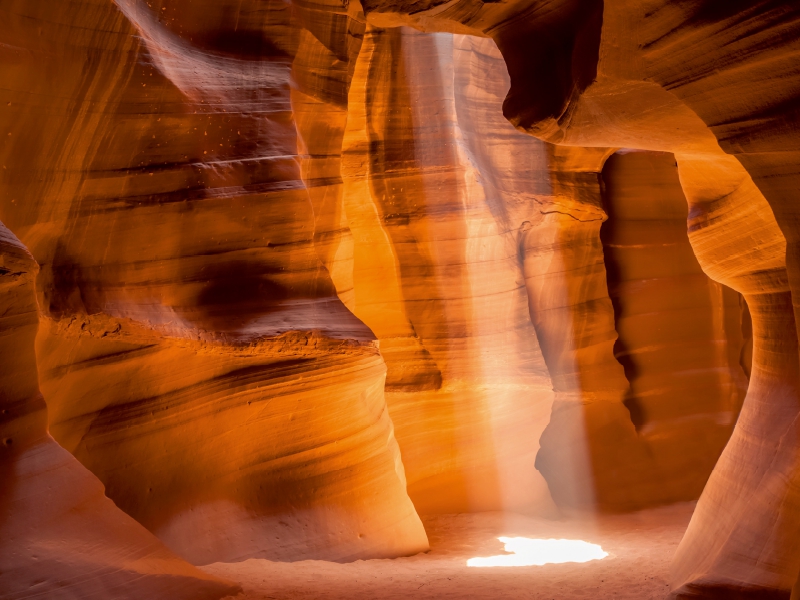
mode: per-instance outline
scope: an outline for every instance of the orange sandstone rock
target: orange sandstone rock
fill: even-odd
[[[44,324],[36,340],[40,373],[55,436],[100,477],[112,499],[195,563],[248,557],[344,559],[412,553],[428,545],[406,490],[424,511],[549,506],[542,473],[557,504],[616,510],[694,496],[716,456],[741,398],[739,307],[733,294],[703,279],[688,254],[657,258],[659,270],[675,265],[695,318],[718,350],[697,360],[701,372],[690,387],[668,381],[674,402],[656,400],[662,368],[680,366],[676,353],[661,352],[658,367],[634,360],[621,347],[647,348],[649,331],[631,325],[636,303],[627,283],[649,279],[617,244],[627,228],[630,186],[657,191],[654,218],[679,237],[675,176],[664,154],[607,158],[619,147],[674,154],[689,210],[689,241],[705,275],[745,296],[752,319],[752,377],[737,426],[707,486],[674,564],[677,597],[786,596],[798,578],[798,300],[798,49],[800,8],[777,0],[625,0],[397,1],[283,3],[248,0],[79,0],[74,3],[10,0],[1,6],[1,217],[42,266],[36,289]],[[23,355],[8,384],[22,421],[44,436],[32,378],[34,362]],[[490,41],[389,30],[396,25],[494,38],[509,77]],[[33,295],[18,303],[25,329],[9,333],[14,344],[33,333]],[[541,139],[522,138],[499,118],[500,104],[511,124]],[[66,457],[54,474],[65,477],[80,467]],[[711,369],[720,379],[705,395]],[[700,302],[703,285],[717,295]]]
[[[426,535],[406,492],[403,469],[383,395],[385,367],[370,332],[341,302],[317,250],[315,212],[303,176],[291,87],[293,74],[305,72],[310,96],[320,68],[338,69],[336,54],[308,53],[309,36],[351,17],[324,7],[299,16],[280,3],[254,10],[256,3],[86,2],[70,7],[43,2],[5,4],[5,40],[18,51],[8,68],[10,106],[2,116],[13,134],[2,149],[5,191],[26,202],[4,202],[0,212],[43,266],[37,286],[44,319],[37,342],[42,387],[47,397],[52,435],[100,478],[113,501],[195,564],[257,556],[281,559],[323,558],[338,560],[409,554],[428,549]],[[37,77],[40,63],[46,65],[50,77]],[[36,96],[42,104],[19,102]]]
[[[431,30],[470,32],[494,37],[510,69],[511,87],[503,112],[515,125],[553,143],[576,146],[624,147],[676,153],[681,170],[708,167],[717,177],[695,174],[704,198],[720,200],[721,211],[706,225],[706,203],[695,204],[689,182],[682,183],[691,204],[690,222],[701,222],[691,240],[700,264],[709,276],[745,294],[751,309],[754,336],[752,377],[742,416],[701,501],[687,539],[676,556],[676,583],[689,585],[675,594],[713,595],[739,593],[755,597],[787,595],[797,577],[800,549],[775,532],[797,539],[798,527],[791,515],[797,481],[795,432],[787,430],[780,446],[774,446],[770,423],[796,423],[799,407],[795,388],[797,321],[788,309],[797,290],[796,192],[800,149],[796,143],[799,69],[796,61],[800,15],[796,6],[782,2],[753,0],[723,5],[712,0],[685,2],[610,0],[585,6],[570,1],[472,4],[469,0],[410,8],[401,2],[378,0],[365,3],[368,20],[381,25],[407,23]],[[752,181],[751,197],[765,198],[749,207],[757,219],[776,219],[766,227],[768,241],[751,235],[729,204],[731,192],[745,193],[742,181]],[[712,224],[727,222],[732,231],[715,235],[723,245],[738,238],[741,246],[725,254],[708,250],[714,244],[697,236]],[[744,497],[755,510],[751,522],[733,520]],[[786,284],[768,266],[786,261]],[[738,285],[738,279],[763,280],[754,291]],[[760,361],[769,375],[758,374]]]
[[[686,233],[687,203],[680,185],[675,158],[667,153],[631,152],[612,155],[603,167],[604,205],[609,217],[600,229],[610,293],[615,312],[615,327],[619,336],[615,346],[615,356],[622,364],[631,387],[624,400],[639,434],[653,456],[651,494],[666,501],[697,498],[731,433],[748,387],[741,361],[746,361],[743,334],[744,302],[740,295],[709,278],[701,269]],[[645,487],[645,477],[640,475],[640,485]]]
[[[259,557],[276,560],[314,558],[346,561],[368,556],[391,557],[427,549],[424,530],[405,491],[404,474],[383,394],[385,368],[376,348],[308,333],[293,333],[241,347],[156,336],[131,322],[90,317],[69,322],[51,322],[38,344],[43,390],[52,396],[51,428],[56,438],[105,482],[109,496],[163,540],[169,547],[195,564]]]
[[[664,206],[647,197],[653,216],[672,217],[678,202],[676,226],[686,265],[707,292],[696,319],[720,323],[701,350],[713,348],[702,376],[682,384],[664,383],[662,394],[688,395],[682,409],[656,402],[648,430],[638,433],[624,400],[636,397],[613,351],[617,337],[614,309],[608,296],[603,248],[598,235],[604,217],[599,172],[609,151],[556,148],[519,135],[499,117],[501,99],[509,84],[497,51],[491,41],[462,36],[454,37],[393,29],[368,31],[351,90],[350,118],[345,143],[345,212],[354,236],[353,311],[377,333],[388,368],[387,394],[409,477],[410,495],[423,511],[510,505],[477,498],[479,490],[502,489],[502,479],[459,487],[457,477],[469,484],[470,461],[482,460],[486,471],[531,470],[519,457],[530,451],[529,434],[538,438],[543,426],[526,425],[529,435],[502,422],[502,399],[491,397],[492,416],[481,426],[468,389],[456,389],[446,405],[443,400],[470,365],[472,386],[527,380],[493,366],[490,374],[481,373],[486,355],[510,351],[488,337],[478,317],[491,315],[491,327],[500,327],[508,310],[499,311],[503,296],[487,287],[517,270],[516,281],[524,277],[529,315],[515,318],[534,324],[518,331],[541,344],[540,370],[551,375],[557,400],[544,435],[537,463],[559,505],[622,510],[697,497],[729,435],[747,385],[738,360],[742,346],[738,295],[707,279],[694,258],[685,231],[686,202],[681,193],[674,164],[670,163],[673,204]],[[502,459],[483,449],[479,458],[468,458],[464,439],[475,449],[500,430],[510,449]],[[672,284],[677,303],[696,293],[691,280]],[[481,262],[491,264],[491,277],[472,266],[472,248],[479,245]],[[495,227],[505,239],[505,266],[497,258],[502,247],[489,245]],[[673,331],[651,336],[649,344],[674,345]],[[481,355],[466,353],[471,336],[481,341]],[[344,276],[336,282],[349,300],[350,281]],[[509,366],[526,356],[519,350],[503,361]],[[486,227],[471,225],[482,208]],[[471,308],[471,315],[454,312],[450,307]],[[530,402],[549,403],[543,396],[530,395]],[[706,396],[716,393],[701,405],[691,399]],[[492,309],[483,312],[477,307],[490,300]],[[660,182],[647,179],[656,194]],[[446,414],[443,407],[466,405]],[[666,376],[676,365],[665,362]],[[685,418],[695,429],[677,424]],[[508,405],[518,423],[520,412]]]
[[[682,584],[675,596],[688,598],[711,594],[724,595],[738,593],[746,597],[787,596],[800,568],[796,533],[799,527],[797,487],[791,484],[796,473],[799,449],[796,439],[798,401],[797,372],[794,366],[798,358],[790,289],[784,261],[785,241],[763,196],[734,157],[714,160],[678,162],[680,177],[690,205],[689,234],[694,250],[707,273],[744,293],[753,318],[753,362],[750,383],[738,423],[705,489],[673,565],[676,583]]]
[[[4,598],[72,598],[79,597],[216,599],[237,592],[237,586],[202,572],[172,554],[153,536],[105,497],[102,484],[47,434],[46,409],[38,387],[34,342],[38,321],[34,284],[38,266],[25,247],[4,225],[0,224],[0,351],[3,367],[0,371],[0,482],[0,590]]]
[[[490,121],[479,120],[496,106],[507,82],[492,42],[423,34],[407,29],[369,29],[358,59],[351,89],[343,156],[344,208],[353,236],[352,300],[347,304],[376,334],[388,368],[386,393],[407,473],[409,494],[421,512],[456,512],[518,508],[545,512],[553,509],[547,486],[534,464],[540,435],[548,420],[552,399],[551,382],[529,318],[517,240],[520,223],[538,216],[534,195],[516,184],[500,164],[510,150],[495,139],[513,137],[529,155],[517,164],[535,177],[544,159],[539,142],[517,135],[496,111]]]

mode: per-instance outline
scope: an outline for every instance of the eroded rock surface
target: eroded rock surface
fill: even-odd
[[[746,368],[750,361],[745,341],[748,315],[743,296],[706,276],[696,258],[687,233],[688,205],[680,184],[675,156],[666,153],[630,152],[614,154],[603,166],[604,205],[609,217],[600,230],[610,295],[614,307],[617,338],[614,354],[623,366],[630,386],[624,401],[639,434],[654,457],[652,493],[667,501],[697,498],[732,431],[747,390]]]
[[[727,204],[733,191],[765,199],[748,205],[762,219],[776,218],[765,245],[760,237],[725,256],[711,251],[712,242],[701,243],[696,234],[692,240],[699,262],[710,276],[737,289],[736,275],[762,273],[766,263],[785,264],[788,289],[781,289],[780,277],[772,277],[749,302],[753,319],[753,375],[760,360],[765,360],[780,392],[760,394],[759,375],[754,375],[733,440],[724,453],[676,559],[677,594],[714,594],[787,595],[797,576],[800,550],[774,532],[783,514],[791,514],[797,482],[797,434],[792,424],[775,448],[765,426],[754,425],[782,414],[783,423],[796,424],[800,403],[795,392],[797,328],[795,316],[787,314],[789,303],[796,307],[797,280],[795,192],[800,152],[797,142],[800,70],[796,60],[800,20],[797,7],[786,3],[755,0],[725,5],[709,1],[683,2],[612,0],[590,5],[577,15],[579,2],[527,2],[479,4],[465,0],[410,9],[401,2],[378,0],[364,4],[370,20],[383,24],[413,23],[425,28],[477,33],[494,37],[509,67],[512,86],[503,111],[515,125],[545,140],[562,145],[635,148],[675,153],[686,177],[680,175],[692,208],[690,224],[698,220],[697,232],[707,231],[705,205],[695,205],[689,187],[700,186],[702,198],[722,200],[723,213],[714,213],[713,224],[728,222],[716,235],[722,245],[737,237],[736,211]],[[755,515],[735,524],[731,519],[742,496],[772,524],[768,526]],[[775,451],[733,457],[745,438],[758,447]],[[797,540],[797,526],[792,520],[780,529]],[[769,296],[768,308],[755,306],[764,293]],[[775,475],[774,487],[754,482]],[[698,529],[708,532],[700,544],[692,533]],[[782,332],[767,333],[778,319]],[[774,353],[759,349],[759,337]],[[787,294],[782,301],[768,294]],[[785,237],[786,251],[777,243]]]
[[[43,323],[36,343],[53,436],[101,479],[111,499],[192,563],[260,556],[287,560],[311,557],[343,560],[414,553],[428,548],[424,530],[406,493],[403,469],[383,395],[385,368],[370,331],[341,302],[315,247],[315,214],[303,177],[290,81],[302,80],[306,70],[338,69],[338,37],[331,52],[312,43],[302,17],[283,4],[240,6],[196,3],[88,2],[52,7],[49,2],[4,4],[10,88],[6,90],[3,171],[10,201],[3,204],[2,215],[42,265],[38,286]],[[335,23],[348,23],[347,15],[322,6],[318,13]],[[306,93],[320,95],[311,74]],[[38,63],[46,64],[47,76],[36,76]]]
[[[38,311],[34,285],[38,267],[26,247],[0,222],[0,354],[2,358],[0,408],[0,538],[0,594],[4,598],[159,598],[214,599],[237,592],[235,585],[200,571],[171,553],[150,533],[106,498],[100,481],[47,434],[47,410],[38,385],[34,340],[38,324]]]
[[[404,29],[368,29],[351,86],[349,117],[344,142],[344,208],[353,234],[352,311],[376,332],[388,370],[386,393],[408,477],[409,493],[420,512],[459,512],[520,507],[546,512],[553,509],[546,483],[534,466],[540,435],[548,420],[552,401],[552,384],[529,315],[518,246],[519,229],[524,221],[540,217],[534,191],[510,178],[499,163],[520,151],[515,174],[528,181],[545,179],[546,160],[541,143],[517,134],[496,112],[504,86],[504,74],[493,44],[487,40],[424,34]],[[519,145],[512,149],[504,143],[510,136]],[[480,118],[492,113],[492,121]]]
[[[14,348],[2,381],[18,426],[40,442],[54,478],[84,477],[80,497],[135,535],[102,553],[110,560],[133,539],[158,555],[159,586],[198,577],[104,498],[99,483],[45,435],[37,372],[54,437],[98,477],[115,503],[190,561],[323,558],[338,560],[409,554],[428,548],[418,512],[571,508],[625,510],[697,496],[741,406],[741,415],[704,491],[675,561],[676,597],[787,597],[800,572],[798,473],[798,230],[798,7],[779,1],[576,0],[293,2],[242,0],[7,1],[1,6],[0,55],[5,84],[0,92],[0,218],[31,252],[4,233],[8,255],[39,277],[14,281],[5,297],[16,324],[4,330]],[[680,195],[688,199],[689,238],[696,264],[680,231]],[[650,194],[647,227],[630,199]],[[32,526],[31,505],[13,505],[20,526]],[[654,245],[662,234],[677,246],[668,256]],[[677,321],[672,293],[691,316]],[[640,302],[659,314],[638,320]],[[609,157],[620,147],[651,152]],[[671,286],[655,282],[666,270],[675,276]],[[634,245],[651,259],[628,257]],[[39,320],[35,362],[30,344]]]

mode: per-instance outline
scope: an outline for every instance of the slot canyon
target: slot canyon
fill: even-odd
[[[0,0],[0,600],[457,599],[800,600],[800,3],[793,0]]]

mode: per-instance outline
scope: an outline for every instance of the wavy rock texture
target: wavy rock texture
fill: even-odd
[[[550,379],[529,316],[518,249],[518,231],[524,220],[540,218],[535,196],[516,176],[529,182],[547,174],[542,144],[519,135],[495,112],[506,84],[502,66],[491,41],[422,34],[409,29],[371,30],[367,32],[351,86],[349,116],[344,141],[344,209],[353,234],[352,311],[376,332],[387,367],[387,400],[402,452],[411,498],[421,512],[460,512],[525,506],[544,512],[553,506],[545,482],[534,466],[539,437],[549,417],[552,395]],[[516,170],[500,165],[517,153]]]
[[[383,395],[384,367],[377,350],[301,332],[241,347],[157,338],[128,321],[89,319],[52,323],[38,348],[44,392],[53,397],[51,427],[56,438],[105,482],[110,497],[184,557],[197,564],[255,556],[274,559],[313,557],[348,561],[363,556],[393,556],[426,547],[424,533],[405,491],[403,473]],[[136,373],[136,386],[130,385],[130,373]]]
[[[647,163],[659,160],[649,153],[630,157],[614,156],[604,165],[607,150],[551,147],[551,178],[558,203],[548,227],[532,227],[525,235],[523,249],[531,311],[554,382],[556,401],[537,462],[561,506],[619,511],[697,498],[732,428],[747,384],[738,362],[742,347],[739,296],[708,280],[692,255],[682,219],[670,228],[669,218],[686,211],[673,161],[670,181]],[[647,292],[666,284],[657,277],[671,271],[680,273],[681,268],[693,271],[704,295],[694,308],[694,322],[685,323],[685,344],[698,348],[704,362],[688,362],[676,340],[680,330],[665,326],[664,320],[684,318],[669,312],[697,297],[697,283],[685,277],[669,282],[670,294],[660,296],[661,306],[648,302]],[[684,254],[675,256],[674,247],[667,248],[670,257],[661,262],[624,232],[645,237],[650,243],[677,235]],[[649,208],[650,226],[637,221],[632,230],[625,220],[638,215],[624,212],[640,204]],[[719,323],[719,327],[697,331],[696,322]],[[652,361],[647,352],[666,353]],[[665,183],[672,185],[672,197],[665,194]],[[685,376],[680,378],[679,352]],[[603,168],[604,190],[598,171]]]
[[[48,435],[46,408],[38,387],[34,341],[38,324],[38,312],[34,284],[38,266],[21,242],[0,223],[0,351],[3,363],[0,378],[2,389],[0,417],[0,472],[2,479],[0,502],[0,595],[4,598],[158,598],[215,599],[237,591],[236,586],[201,572],[169,552],[159,541],[105,497],[102,484]]]
[[[11,198],[1,213],[43,266],[38,286],[45,321],[37,340],[42,387],[49,403],[52,434],[100,478],[112,500],[163,539],[170,548],[196,564],[249,557],[352,559],[413,553],[428,548],[425,533],[406,492],[403,470],[383,395],[384,366],[370,331],[343,306],[316,252],[314,212],[302,176],[290,85],[293,69],[310,79],[306,92],[336,59],[322,44],[307,44],[310,33],[285,4],[172,2],[157,6],[121,0],[117,5],[90,1],[67,5],[26,1],[3,4],[6,67],[12,87],[5,95],[4,186]],[[346,26],[350,17],[321,6],[319,15]]]
[[[769,238],[787,240],[787,250],[771,242],[772,255],[759,257],[743,249],[726,258],[692,242],[701,265],[710,276],[737,289],[729,273],[758,273],[766,262],[786,262],[789,289],[770,289],[770,299],[769,308],[750,298],[754,337],[752,382],[734,436],[702,498],[687,539],[676,557],[676,583],[686,583],[695,595],[732,594],[786,596],[797,577],[800,551],[780,535],[773,535],[779,522],[788,536],[798,539],[796,522],[780,520],[792,512],[797,486],[797,432],[791,426],[772,453],[765,449],[774,446],[767,422],[797,424],[800,405],[795,391],[797,328],[788,306],[797,306],[798,254],[795,192],[798,187],[800,148],[797,143],[800,69],[796,58],[799,47],[800,9],[789,3],[766,0],[747,0],[723,5],[712,0],[685,2],[610,0],[585,6],[567,0],[479,4],[466,0],[443,4],[431,3],[412,11],[402,2],[376,0],[364,4],[370,21],[382,24],[412,23],[430,30],[473,32],[494,37],[509,67],[512,85],[503,110],[514,124],[548,141],[567,145],[634,148],[672,152],[688,170],[716,164],[717,181],[701,174],[703,197],[721,199],[738,188],[729,182],[751,180],[766,201],[758,204],[761,218],[776,216]],[[754,515],[737,526],[730,521],[742,497],[749,497]],[[746,438],[760,450],[745,460],[736,452]],[[759,384],[758,368],[768,369],[776,394]],[[733,535],[699,538],[692,531],[726,531]],[[775,485],[756,485],[753,477],[771,479]],[[720,243],[727,243],[727,231],[719,230]],[[737,214],[717,216],[737,221]],[[703,219],[703,210],[689,218]],[[724,491],[734,484],[737,494]],[[726,159],[729,152],[738,162]]]
[[[740,295],[707,277],[698,262],[687,235],[687,202],[682,190],[674,157],[668,153],[631,152],[615,154],[603,166],[604,204],[610,218],[600,228],[610,293],[615,312],[615,327],[619,335],[614,355],[622,364],[631,387],[624,400],[639,433],[654,456],[661,483],[661,494],[676,494],[674,500],[698,497],[732,430],[748,387],[744,368],[751,360],[744,345],[748,314]]]
[[[676,593],[677,598],[708,597],[787,597],[800,569],[798,490],[791,482],[797,475],[798,454],[796,413],[798,393],[797,370],[798,352],[784,250],[786,244],[768,204],[746,172],[734,158],[678,163],[681,180],[690,204],[689,237],[702,266],[711,276],[744,293],[753,319],[753,361],[749,387],[737,426],[711,477],[676,556],[674,568],[677,581],[683,584]]]
[[[626,182],[644,178],[638,190],[614,190],[613,203],[623,210],[624,194],[636,194],[651,207],[652,229],[663,236],[677,233],[683,253],[679,261],[694,277],[659,283],[674,291],[671,303],[690,302],[700,294],[683,342],[707,363],[697,363],[674,342],[675,331],[656,330],[635,342],[668,349],[662,372],[640,363],[640,374],[632,373],[633,391],[614,353],[617,334],[599,232],[605,218],[599,174],[608,150],[560,149],[519,135],[499,116],[502,98],[509,85],[500,56],[492,41],[472,37],[422,34],[406,29],[368,30],[351,89],[350,116],[345,142],[345,212],[354,236],[353,311],[377,333],[388,368],[387,395],[409,479],[409,492],[418,509],[428,512],[535,504],[533,491],[526,494],[518,473],[536,473],[530,460],[544,425],[548,423],[537,462],[559,506],[623,510],[697,498],[732,429],[747,383],[738,362],[742,344],[739,296],[708,280],[695,260],[686,233],[686,209],[673,159],[669,156],[672,194],[660,204],[646,194],[659,194],[664,183],[634,166],[618,176]],[[623,401],[658,392],[651,382],[661,376],[662,398],[651,398],[649,428],[638,434]],[[634,269],[653,258],[637,251],[615,257],[617,269]],[[547,387],[550,374],[556,401],[549,417],[550,397],[527,386]],[[719,324],[715,329],[692,333],[699,320]],[[682,368],[688,378],[680,385],[667,379]],[[538,418],[523,412],[530,403],[540,405]],[[349,293],[351,282],[343,278],[336,287]],[[512,397],[502,390],[509,384],[519,387]],[[640,326],[626,321],[623,325],[630,334]],[[681,406],[670,401],[673,394],[685,397]],[[670,318],[666,306],[655,317]]]
[[[35,346],[53,434],[105,483],[112,500],[196,563],[251,557],[348,559],[414,553],[428,546],[409,494],[422,511],[551,506],[548,492],[559,505],[625,509],[696,496],[742,398],[740,362],[752,372],[739,421],[705,489],[675,563],[676,597],[788,597],[800,571],[798,332],[800,267],[798,107],[800,103],[800,7],[776,0],[589,0],[316,2],[177,0],[9,0],[0,7],[1,218],[42,266],[35,286],[42,323]],[[621,348],[650,348],[647,327],[633,327],[634,301],[628,282],[645,280],[618,242],[632,219],[628,196],[649,193],[660,231],[677,233],[677,187],[665,154],[609,157],[619,147],[673,154],[689,209],[689,239],[700,267],[710,278],[744,295],[752,318],[752,363],[740,360],[746,320],[733,294],[701,278],[685,249],[670,256],[693,312],[709,329],[701,343],[714,346],[679,403],[657,400],[659,369]],[[20,408],[35,394],[29,353],[9,389]],[[92,501],[114,513],[95,482],[63,453],[57,476],[82,473]],[[394,25],[492,37],[507,67],[508,81],[490,41],[387,30]],[[31,294],[21,307],[28,345],[34,322]],[[165,571],[196,574],[164,553]],[[500,106],[511,124],[541,139],[519,137],[500,117]],[[719,378],[713,393],[704,393],[712,370]],[[604,200],[614,220],[603,231]],[[44,419],[33,403],[27,420]]]

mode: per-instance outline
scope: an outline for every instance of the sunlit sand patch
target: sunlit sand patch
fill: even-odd
[[[505,544],[504,550],[513,554],[471,558],[467,562],[467,567],[500,567],[539,566],[547,564],[565,563],[572,562],[581,563],[605,558],[609,555],[598,545],[579,540],[553,539],[534,539],[522,537],[499,537],[498,539]]]

